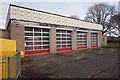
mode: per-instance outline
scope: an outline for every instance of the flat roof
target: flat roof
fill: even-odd
[[[25,16],[24,15],[24,19],[23,18],[21,19],[19,15],[21,15],[22,14],[16,12],[20,12],[20,8],[21,8],[25,11],[23,12],[27,12],[27,10],[32,10],[29,12],[33,13],[34,11],[38,12],[35,14],[39,14],[38,13],[43,15],[39,15],[41,16],[48,15],[44,17],[48,17],[45,19],[50,19],[51,17],[51,19],[56,18],[56,21],[59,20],[57,21],[59,22],[55,22],[55,20],[50,22],[50,20],[48,20],[48,23],[60,25],[61,24],[62,25],[66,25],[70,26],[83,28],[84,27],[87,28],[92,29],[90,28],[94,29],[95,27],[96,30],[102,30],[102,26],[99,24],[87,22],[82,20],[76,19],[66,16],[61,15],[48,12],[38,10],[26,7],[16,5],[12,4],[10,4],[9,8],[10,12],[8,15],[10,14],[10,18],[9,19],[25,20]],[[42,20],[43,23],[47,23],[47,20],[45,21],[46,20]],[[11,8],[15,7],[19,8],[15,10]],[[17,16],[18,15],[16,18],[14,14],[15,12]],[[31,22],[31,19],[26,19],[29,21],[30,20]],[[38,21],[39,20],[34,20],[34,22]],[[6,22],[6,26],[7,24],[9,22]],[[71,21],[73,24],[70,24]],[[84,24],[88,24],[88,28],[87,25]],[[43,16],[41,19],[44,18]],[[98,28],[99,27],[100,27],[100,29]],[[84,26],[82,27],[80,26]],[[96,26],[97,26],[98,26],[97,28]],[[45,14],[42,14],[43,13]],[[19,16],[19,19],[18,17]],[[90,26],[92,27],[89,27]]]

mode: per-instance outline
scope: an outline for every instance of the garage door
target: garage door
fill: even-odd
[[[45,53],[49,53],[49,29],[41,28],[26,27],[25,28],[25,54],[32,54]]]
[[[91,48],[97,48],[98,46],[98,33],[91,33]]]
[[[77,49],[86,49],[87,47],[87,32],[83,32],[77,31]]]
[[[71,45],[71,31],[65,30],[56,30],[56,38],[57,36],[56,40],[57,48],[57,52],[61,51],[65,51],[72,50]]]

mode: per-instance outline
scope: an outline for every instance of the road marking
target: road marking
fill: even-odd
[[[39,68],[47,64],[48,63],[44,63],[36,67],[33,67],[25,70],[29,70]]]
[[[48,57],[52,56],[51,55],[47,55],[45,56],[40,58],[34,59],[34,61],[42,59]]]
[[[99,54],[102,55],[103,55],[103,51],[102,53],[103,49],[104,48],[101,48]]]
[[[107,71],[118,64],[117,62],[116,64],[115,64],[111,66],[106,69],[98,71],[88,76],[88,80],[90,78],[93,78],[98,75],[106,71]]]
[[[71,55],[77,53],[75,51],[69,54],[66,55]]]
[[[74,59],[71,63],[75,63],[73,62],[80,60],[87,59],[89,58],[84,58],[82,57],[86,55],[92,50],[90,49],[85,53],[84,53],[80,56]]]
[[[112,53],[114,50],[112,47],[111,49]]]

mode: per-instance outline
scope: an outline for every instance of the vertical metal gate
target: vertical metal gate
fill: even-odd
[[[6,79],[14,78],[12,79],[17,78],[21,76],[21,61],[20,52],[19,51],[14,54],[13,55],[1,58],[0,59],[0,68],[1,70],[0,75],[0,79],[2,80],[3,79],[7,80]]]

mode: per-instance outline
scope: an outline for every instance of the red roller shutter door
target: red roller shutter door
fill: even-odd
[[[56,40],[57,48],[57,52],[65,51],[72,50],[71,45],[71,31],[65,30],[56,30],[56,38],[57,36]]]
[[[49,47],[49,29],[41,28],[26,27],[25,28],[25,54],[36,54],[45,53],[49,53],[50,52]]]

